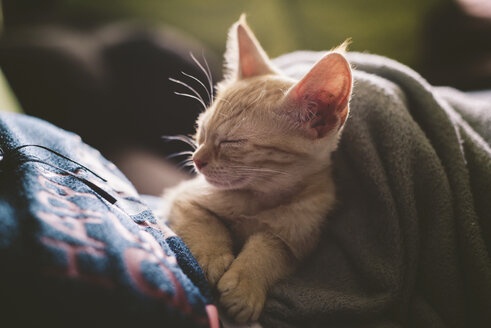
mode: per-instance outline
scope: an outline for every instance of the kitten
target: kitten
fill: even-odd
[[[335,189],[331,175],[330,155],[336,149],[338,138],[349,112],[349,102],[352,86],[351,67],[339,50],[330,52],[311,68],[309,73],[299,81],[292,80],[276,70],[250,30],[243,15],[230,29],[225,57],[227,76],[218,86],[216,101],[198,117],[195,139],[197,148],[192,157],[199,174],[193,179],[182,183],[165,194],[170,226],[186,243],[202,267],[210,284],[217,287],[221,307],[238,323],[257,320],[263,308],[268,288],[291,271],[317,244],[322,223],[333,206],[335,199]]]

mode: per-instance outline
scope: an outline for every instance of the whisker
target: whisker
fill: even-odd
[[[271,169],[265,168],[258,168],[240,167],[242,168],[237,168],[238,170],[260,172],[266,172],[277,173],[288,174],[287,172],[278,170]]]
[[[186,159],[182,161],[177,164],[178,168],[181,169],[187,166],[190,166],[192,164],[192,160],[190,159]]]
[[[229,101],[224,98],[220,97],[216,97],[215,100],[220,100],[226,102],[228,104],[230,104],[230,101]]]
[[[195,152],[191,151],[180,151],[182,152],[178,152],[170,155],[166,157],[166,159],[170,159],[176,157],[178,157],[184,155],[191,155]]]
[[[190,74],[184,73],[186,72],[181,71],[181,75],[182,74],[194,80],[200,84],[203,87],[207,94],[209,102],[209,105],[211,105],[213,100],[213,95],[211,94],[210,96],[210,93],[208,89],[201,80],[200,80],[194,76]]]
[[[169,140],[180,140],[184,139],[188,141],[193,143],[194,145],[194,141],[190,136],[184,135],[173,135],[169,136],[162,136],[162,138]]]
[[[191,91],[200,99],[203,104],[204,102],[204,101],[200,94],[192,87],[186,83],[182,81],[173,78],[169,78],[169,80],[175,83],[182,85],[186,87]]]
[[[198,174],[198,172],[195,167],[194,165],[184,165],[179,169],[187,171],[188,173],[190,172],[194,174]]]
[[[206,110],[207,107],[206,106],[204,102],[200,97],[196,97],[196,96],[184,93],[176,92],[174,92],[174,94],[187,97],[195,99],[200,102],[204,109]]]
[[[210,93],[213,94],[213,86],[211,78],[211,76],[205,69],[202,65],[195,57],[191,51],[190,54],[190,55],[192,59],[203,72],[206,76],[209,83],[210,89]]]
[[[265,168],[253,168],[245,166],[231,166],[231,168],[235,169],[239,172],[245,172],[264,173],[273,173],[280,174],[289,175],[290,173],[283,171]]]
[[[210,81],[211,97],[212,101],[214,97],[213,98],[214,94],[213,83],[211,71],[209,67],[208,63],[205,56],[204,57],[204,53],[202,50],[202,57],[206,66],[208,73],[209,79],[210,77]]]
[[[195,166],[193,164],[191,167],[190,165],[191,171],[192,173],[197,174],[198,174],[198,172]]]
[[[183,135],[178,135],[174,136],[162,136],[162,138],[168,141],[173,141],[175,140],[183,142],[187,144],[193,148],[194,149],[198,148],[197,147],[197,146],[193,139],[187,136]]]

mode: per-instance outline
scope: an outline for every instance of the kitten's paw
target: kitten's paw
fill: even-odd
[[[197,260],[201,266],[209,283],[214,287],[220,279],[224,274],[234,260],[233,254],[229,253],[223,253],[221,254],[211,254],[199,256]]]
[[[220,304],[225,309],[226,313],[238,323],[244,323],[258,320],[260,314],[264,305],[266,294],[264,290],[253,281],[250,277],[242,276],[235,270],[228,270],[223,276],[218,283],[217,287],[220,294]]]

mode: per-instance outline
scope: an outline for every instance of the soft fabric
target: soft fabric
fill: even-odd
[[[184,244],[170,229],[162,232],[157,227],[154,214],[141,199],[127,179],[97,151],[83,143],[77,135],[64,131],[38,119],[18,114],[0,112],[0,218],[0,293],[1,325],[7,327],[71,327],[84,326],[127,327],[218,327],[216,308],[211,303],[210,291],[199,266]],[[39,144],[58,153],[32,146],[14,150],[20,145]]]
[[[335,211],[328,215],[319,246],[291,277],[276,285],[270,292],[260,321],[264,327],[488,327],[491,320],[491,165],[491,103],[476,100],[453,89],[432,87],[419,75],[407,67],[388,59],[368,54],[349,53],[348,58],[354,67],[354,87],[350,115],[333,159],[338,202]],[[293,77],[300,78],[323,53],[299,52],[283,56],[275,60],[276,65]]]

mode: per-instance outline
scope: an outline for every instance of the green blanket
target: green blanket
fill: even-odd
[[[335,211],[328,216],[322,239],[317,249],[292,276],[275,286],[270,293],[260,321],[264,327],[489,327],[491,320],[491,103],[477,100],[453,89],[433,87],[411,69],[389,59],[367,54],[349,53],[348,57],[354,68],[354,89],[351,105],[351,112],[334,159],[338,203]],[[301,77],[322,54],[309,52],[299,52],[276,58],[275,64],[292,77]]]

